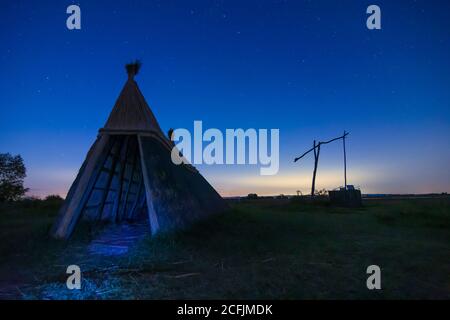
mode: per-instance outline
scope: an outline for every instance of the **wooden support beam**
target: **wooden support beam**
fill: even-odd
[[[106,190],[106,188],[100,187],[94,187],[93,190],[98,190],[102,191]],[[116,191],[118,190],[114,188],[110,188],[109,191]]]
[[[349,133],[347,132],[345,132],[343,136],[338,137],[324,142],[320,142],[317,144],[312,148],[303,153],[302,155],[294,159],[294,162],[296,162],[312,151],[319,147],[321,145],[330,143],[339,139],[342,139],[346,137]]]
[[[138,151],[137,146],[137,142],[136,145],[134,149],[134,153],[130,175],[128,179],[127,178],[128,183],[126,189],[125,195],[125,199],[122,207],[119,213],[119,219],[123,219],[124,216],[126,216],[126,211],[127,205],[129,201],[128,201],[130,194],[135,194],[131,192],[130,193],[131,187],[132,183],[133,185],[133,180],[136,168],[137,160],[139,154]]]
[[[139,202],[140,197],[144,197],[143,192],[143,185],[144,187],[143,179],[141,178],[137,193],[131,209],[127,216],[127,218],[131,220],[133,218],[134,214]]]
[[[109,169],[105,167],[104,167],[100,170],[103,172],[108,173],[108,174],[112,172],[114,176],[115,175],[117,174],[117,172],[114,172]],[[117,159],[117,158],[112,157],[112,160]]]
[[[94,205],[89,205],[85,206],[85,208],[83,209],[87,210],[91,209],[98,208],[98,204]]]
[[[314,198],[315,194],[315,184],[317,171],[318,163],[320,152],[320,143],[317,148],[316,150],[315,146],[316,148],[316,142],[314,139],[314,158],[315,156],[314,162],[314,166],[312,182],[311,195],[312,198]]]
[[[91,180],[86,188],[86,191],[83,199],[81,202],[81,214],[82,214],[86,207],[90,199],[93,192],[96,188],[96,184],[105,165],[108,159],[108,157],[110,153],[113,149],[116,144],[116,143],[115,139],[110,138],[109,145],[106,152],[103,155],[102,159],[95,165],[97,165],[97,169]]]
[[[108,175],[107,182],[105,187],[105,191],[103,192],[99,207],[96,214],[96,221],[98,222],[102,220],[102,214],[109,191],[114,174],[118,158],[113,156],[111,166],[111,170]],[[122,143],[120,143],[118,148],[121,149],[122,145]]]
[[[83,209],[88,199],[93,186],[94,186],[103,164],[107,157],[110,148],[113,143],[113,139],[109,136],[100,136],[94,143],[90,149],[83,164],[80,169],[75,180],[70,189],[64,202],[59,211],[57,219],[52,228],[51,233],[53,237],[67,239],[71,235],[76,224],[83,214]]]
[[[344,186],[346,191],[347,189],[347,176],[346,171],[347,173],[346,166],[346,146],[345,141],[346,137],[346,133],[344,130],[343,141],[343,145],[344,163]]]
[[[154,235],[158,233],[160,227],[159,226],[158,218],[155,210],[153,206],[153,202],[151,190],[153,188],[149,179],[149,173],[147,169],[147,165],[145,161],[145,156],[143,148],[143,141],[144,137],[138,135],[138,142],[139,146],[142,172],[144,183],[144,190],[146,198],[147,208],[149,219],[150,224],[151,232]]]
[[[119,184],[117,192],[114,203],[112,214],[112,219],[114,222],[118,222],[118,212],[122,197],[123,179],[125,171],[126,161],[128,156],[129,150],[129,142],[130,136],[126,136],[124,144],[121,151],[118,176],[119,178]]]

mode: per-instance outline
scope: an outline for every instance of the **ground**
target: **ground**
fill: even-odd
[[[7,299],[205,299],[417,299],[450,299],[450,198],[443,197],[431,199],[366,200],[362,209],[335,208],[324,203],[311,204],[296,200],[249,200],[230,203],[230,211],[199,223],[185,231],[152,238],[147,235],[126,250],[114,255],[104,255],[92,251],[92,245],[102,235],[82,225],[68,242],[51,240],[47,235],[60,203],[56,202],[34,201],[2,205],[0,211],[0,298]],[[66,267],[72,264],[80,265],[82,273],[82,289],[70,291],[66,287]],[[366,267],[373,264],[381,266],[381,291],[369,291],[366,286]]]

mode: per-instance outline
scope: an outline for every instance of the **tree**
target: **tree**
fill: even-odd
[[[61,196],[54,194],[46,196],[44,200],[46,201],[55,202],[59,202],[63,201],[63,198]]]
[[[0,202],[10,201],[14,201],[19,199],[29,190],[23,186],[23,181],[26,176],[26,169],[22,157],[19,155],[13,156],[8,153],[2,153],[0,156]]]

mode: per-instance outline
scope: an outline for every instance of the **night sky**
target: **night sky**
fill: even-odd
[[[450,104],[450,1],[324,1],[132,1],[0,1],[0,151],[23,155],[28,171],[26,183],[31,195],[43,196],[54,193],[65,195],[99,129],[103,126],[126,80],[124,64],[139,57],[144,64],[136,80],[164,131],[171,127],[192,129],[194,120],[202,120],[204,128],[280,128],[280,174],[270,177],[259,176],[259,166],[197,166],[201,172],[222,195],[269,194],[294,194],[297,189],[309,193],[313,164],[312,155],[294,164],[293,159],[311,146],[313,139],[326,140],[340,134],[345,130],[350,132],[347,146],[349,183],[360,186],[364,193],[417,193],[450,191]],[[338,143],[322,147],[316,185],[318,189],[338,187],[343,184],[342,144]],[[81,7],[81,30],[66,29],[66,7],[74,2]],[[368,30],[366,9],[369,4],[379,4],[382,14],[382,30]]]

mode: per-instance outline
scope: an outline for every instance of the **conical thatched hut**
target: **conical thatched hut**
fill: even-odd
[[[134,79],[140,67],[140,63],[127,64],[128,79],[104,127],[100,130],[97,138],[88,153],[70,189],[52,230],[52,236],[59,238],[68,238],[81,218],[93,222],[112,222],[116,223],[146,218],[149,222],[151,233],[155,234],[159,232],[184,227],[194,220],[222,211],[227,207],[222,198],[191,164],[175,165],[170,158],[173,144],[163,133],[155,117],[145,100]]]

